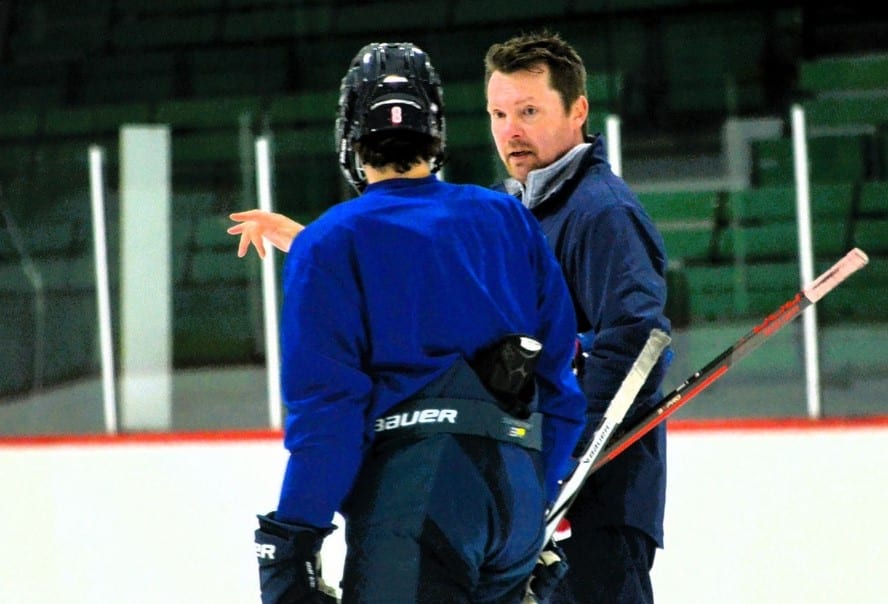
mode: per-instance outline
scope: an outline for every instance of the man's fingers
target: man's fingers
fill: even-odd
[[[265,258],[266,253],[264,243],[263,237],[254,231],[256,230],[246,229],[242,234],[239,244],[238,253],[239,257],[244,257],[248,252],[251,244],[256,250],[260,258]]]
[[[282,221],[290,220],[282,215],[257,209],[252,209],[247,211],[237,212],[229,214],[229,218],[236,222],[253,222],[268,227],[275,227]]]
[[[234,221],[241,222],[250,220],[254,220],[265,213],[262,210],[254,209],[244,211],[231,213],[230,212],[229,218]]]
[[[245,211],[230,213],[229,218],[238,223],[227,228],[227,233],[234,235],[241,235],[238,247],[238,257],[243,257],[248,253],[250,245],[254,246],[260,258],[265,258],[266,254],[264,237],[268,237],[275,247],[287,252],[292,236],[286,237],[278,233],[286,223],[292,223],[301,230],[302,226],[279,214],[272,213],[257,209]],[[280,241],[283,236],[286,241]]]
[[[261,232],[263,231],[254,223],[246,222],[229,228],[227,232],[231,234],[240,234],[237,252],[238,257],[244,257],[248,253],[250,245],[256,248],[257,252],[261,259],[265,257],[265,250],[264,241]]]
[[[250,243],[249,239],[246,233],[241,235],[238,246],[237,252],[238,258],[243,258],[248,251]]]
[[[264,238],[260,235],[256,235],[251,238],[252,243],[260,257],[264,259],[266,255],[266,252],[264,244]]]

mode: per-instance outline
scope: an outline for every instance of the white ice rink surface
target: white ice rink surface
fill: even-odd
[[[274,507],[286,456],[277,438],[240,441],[130,442],[20,443],[0,442],[0,472],[4,486],[0,506],[0,604],[108,604],[125,602],[129,604],[258,604],[257,574],[252,545],[255,515]],[[657,604],[882,604],[888,592],[888,517],[888,423],[867,427],[756,431],[670,431],[670,467],[666,521],[666,549],[658,552],[654,575]],[[343,533],[337,530],[324,546],[327,580],[337,580]],[[583,561],[572,561],[578,571]]]

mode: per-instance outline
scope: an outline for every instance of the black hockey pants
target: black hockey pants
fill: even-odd
[[[540,451],[487,437],[463,434],[437,433],[422,437],[390,440],[373,447],[344,506],[347,551],[343,580],[343,604],[365,603],[396,604],[458,604],[463,603],[520,604],[541,547],[544,529],[545,497]],[[454,391],[467,394],[466,383],[456,378],[455,389],[423,393],[439,400]],[[471,399],[489,397],[482,389],[468,393]]]

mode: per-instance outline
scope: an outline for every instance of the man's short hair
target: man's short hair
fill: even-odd
[[[405,173],[422,161],[430,162],[441,154],[442,142],[440,138],[420,133],[409,131],[384,131],[363,136],[355,143],[354,147],[363,164],[379,169],[391,165],[399,173]]]
[[[558,92],[567,111],[580,96],[586,95],[586,72],[584,64],[576,50],[556,33],[545,30],[540,32],[523,34],[512,38],[502,43],[492,44],[485,57],[485,85],[494,72],[509,74],[524,70],[533,71],[543,64],[549,67],[551,87]]]

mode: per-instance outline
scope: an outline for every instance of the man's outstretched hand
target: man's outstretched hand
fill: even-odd
[[[254,247],[261,258],[265,258],[266,253],[263,239],[267,239],[275,247],[284,252],[288,252],[293,240],[306,227],[282,214],[256,209],[229,214],[230,219],[239,223],[227,229],[227,233],[240,236],[238,248],[238,257],[244,257],[248,252],[250,245]]]

